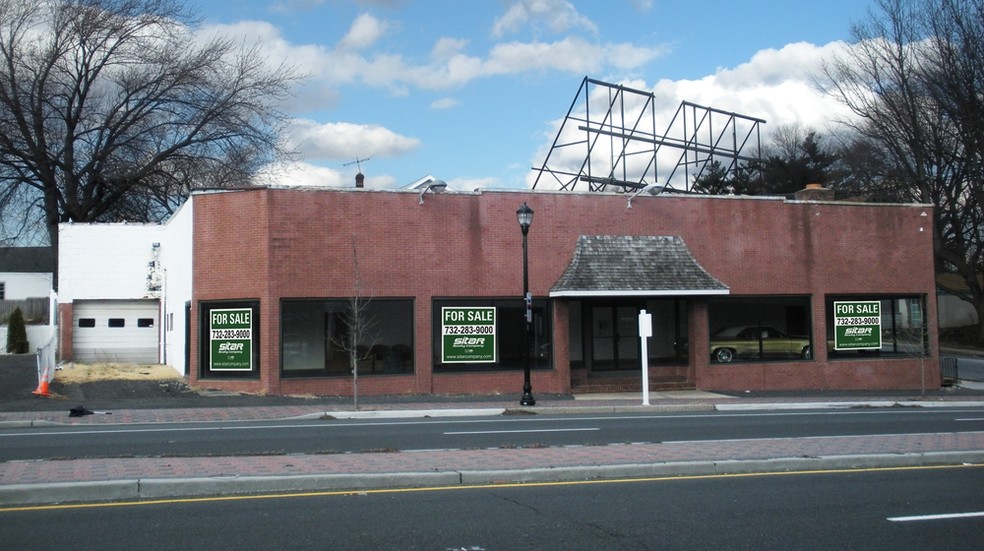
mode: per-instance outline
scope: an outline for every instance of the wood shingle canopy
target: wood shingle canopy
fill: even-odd
[[[550,290],[549,297],[630,296],[673,296],[726,295],[730,292],[727,286],[707,272],[695,259],[681,238],[677,236],[591,236],[581,235],[578,240],[570,262],[562,275]]]

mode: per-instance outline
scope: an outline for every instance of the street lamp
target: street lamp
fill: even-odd
[[[535,400],[531,393],[530,363],[531,357],[530,349],[532,330],[532,298],[529,291],[528,272],[527,236],[533,217],[534,211],[524,202],[517,211],[517,217],[522,233],[523,255],[523,279],[526,325],[524,359],[524,379],[523,394],[519,404],[526,406],[535,406]]]

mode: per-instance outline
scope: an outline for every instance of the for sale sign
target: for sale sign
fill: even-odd
[[[252,371],[253,313],[252,308],[230,308],[228,309],[212,309],[209,313],[210,355],[209,371]]]
[[[881,301],[835,301],[834,306],[834,350],[849,350],[878,349],[882,348],[881,333]]]
[[[495,338],[496,334],[496,307],[442,307],[441,317],[442,333],[442,363],[493,363],[497,361]]]

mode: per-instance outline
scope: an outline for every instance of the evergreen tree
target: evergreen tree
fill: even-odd
[[[31,350],[27,336],[25,322],[21,309],[17,306],[8,318],[8,325],[6,349],[7,353],[20,354],[24,354]]]

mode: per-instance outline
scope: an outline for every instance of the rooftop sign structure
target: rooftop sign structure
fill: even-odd
[[[759,127],[763,120],[683,101],[668,123],[656,120],[657,98],[650,92],[585,78],[552,145],[536,175],[532,188],[572,191],[621,191],[639,193],[658,184],[662,190],[689,191],[693,181],[718,162],[730,173],[736,170],[741,161],[757,167],[761,160],[761,133]]]

